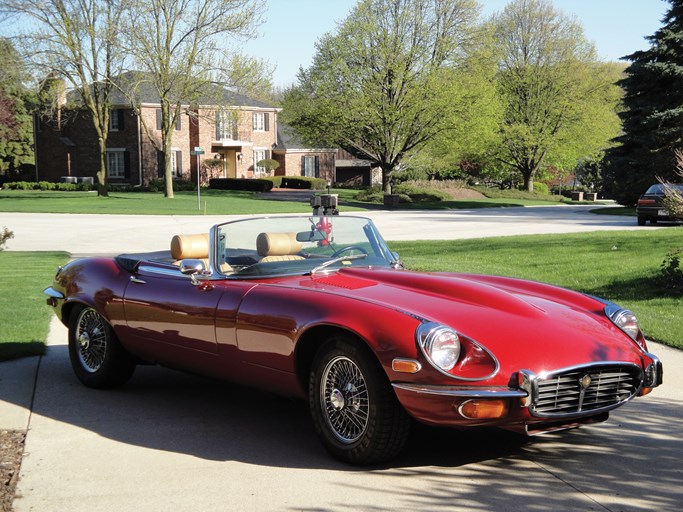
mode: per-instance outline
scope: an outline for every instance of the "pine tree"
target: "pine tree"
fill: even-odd
[[[624,109],[620,114],[623,124],[623,134],[615,139],[617,145],[606,152],[605,186],[620,204],[633,205],[639,196],[650,185],[657,182],[657,177],[669,180],[675,177],[676,160],[675,151],[683,147],[683,0],[668,0],[671,5],[663,20],[663,26],[647,39],[652,46],[647,50],[639,51],[625,57],[631,63],[619,85],[625,90]]]

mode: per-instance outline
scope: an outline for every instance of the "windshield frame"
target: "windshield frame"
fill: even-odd
[[[322,219],[326,219],[333,224],[337,219],[354,219],[363,223],[362,227],[364,236],[373,253],[366,259],[351,258],[347,260],[342,259],[338,262],[316,272],[324,275],[328,273],[335,272],[342,268],[379,266],[385,268],[397,267],[399,263],[395,254],[391,251],[372,220],[367,217],[351,215],[318,216],[307,214],[302,215],[264,216],[238,219],[214,225],[210,231],[209,274],[204,277],[208,280],[224,279],[234,280],[267,279],[311,275],[311,271],[320,266],[323,262],[330,261],[331,256],[322,256],[301,261],[283,262],[280,266],[274,265],[265,268],[266,272],[258,272],[253,274],[244,271],[249,267],[254,267],[251,271],[264,270],[264,265],[270,264],[257,262],[240,269],[234,273],[226,273],[221,270],[221,262],[226,261],[225,252],[229,247],[230,241],[224,242],[221,238],[226,234],[222,231],[225,226],[249,223],[254,226],[259,226],[259,222],[281,222],[285,224],[289,221],[306,221],[307,225],[314,226]],[[258,228],[253,230],[254,239],[263,230]]]

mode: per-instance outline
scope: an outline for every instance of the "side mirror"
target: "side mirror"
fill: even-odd
[[[197,277],[199,275],[205,275],[206,269],[203,261],[199,259],[185,259],[180,262],[180,272],[184,275],[190,276],[193,285],[199,285],[200,283]]]

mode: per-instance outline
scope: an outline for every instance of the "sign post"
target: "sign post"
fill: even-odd
[[[200,147],[194,147],[194,150],[190,152],[192,156],[193,155],[197,155],[197,188],[198,206],[198,210],[201,211],[201,202],[200,183],[201,165],[200,161],[201,157],[200,155],[205,154],[204,150]]]

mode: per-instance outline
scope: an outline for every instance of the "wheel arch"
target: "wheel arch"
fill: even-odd
[[[313,362],[316,354],[326,341],[335,336],[344,336],[361,347],[364,347],[365,351],[372,355],[378,366],[381,370],[381,365],[379,360],[368,342],[359,334],[347,328],[335,325],[327,324],[323,324],[312,327],[304,332],[297,342],[295,353],[295,369],[298,382],[302,389],[307,390],[309,377]]]

